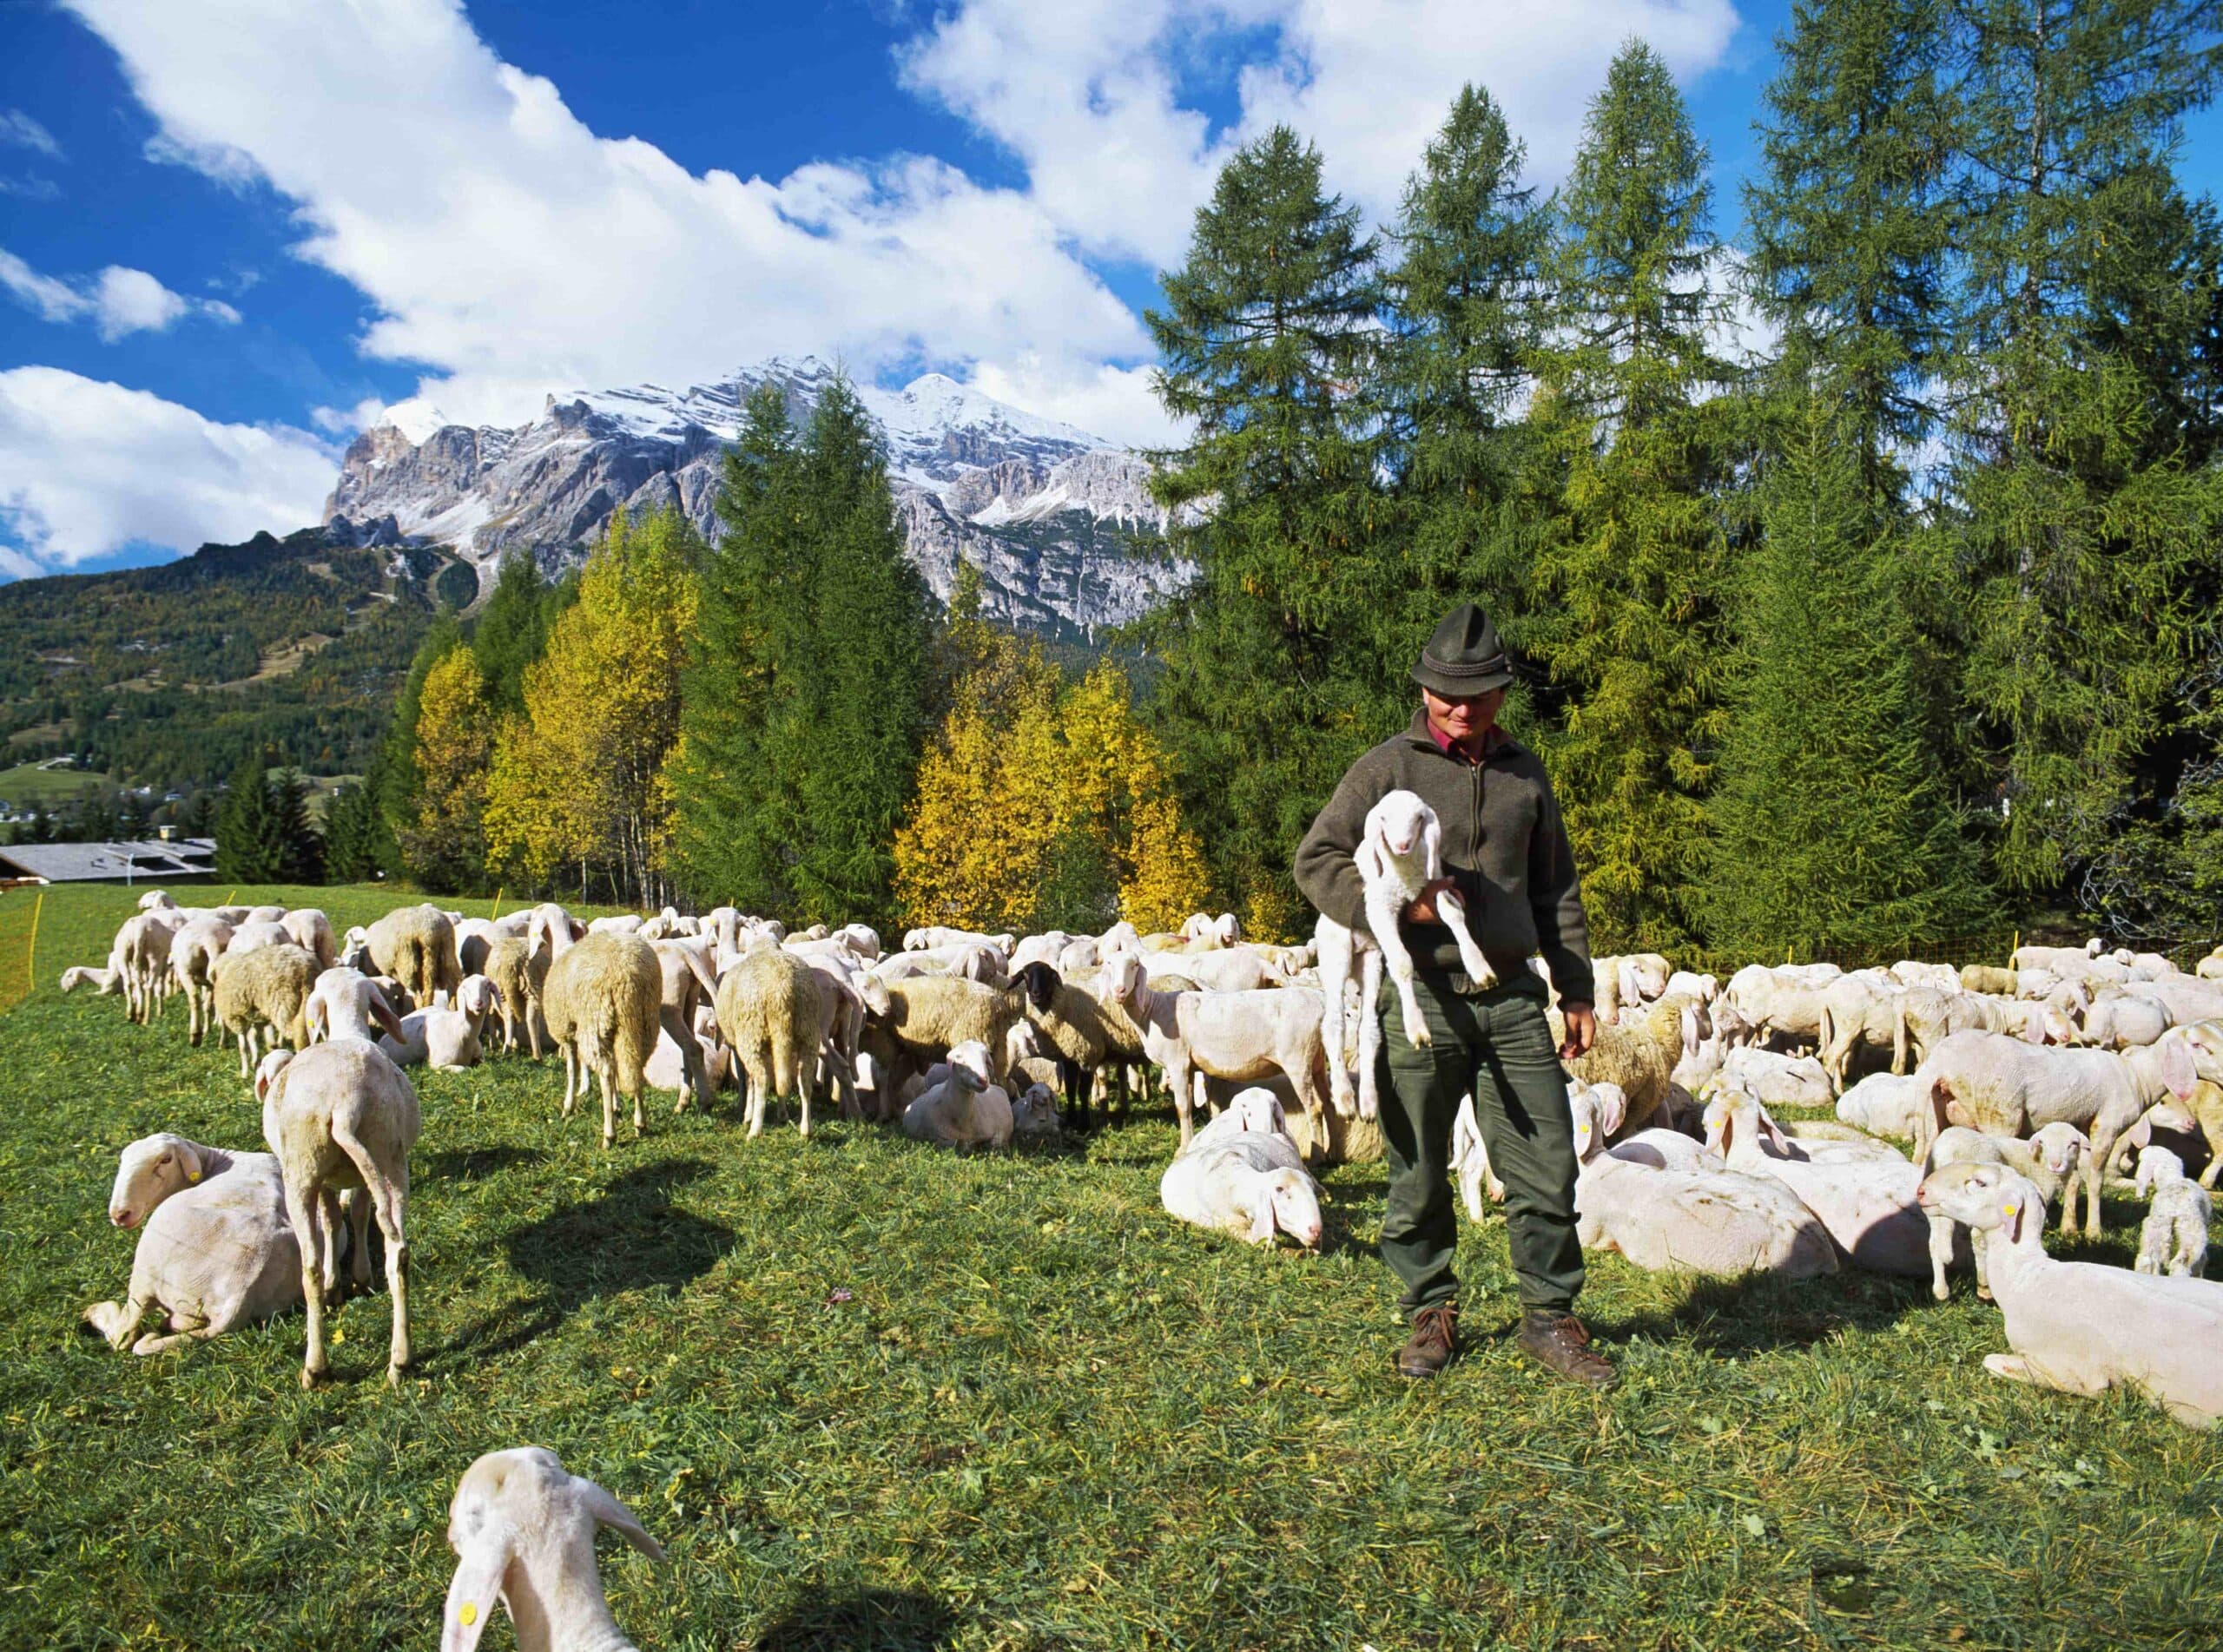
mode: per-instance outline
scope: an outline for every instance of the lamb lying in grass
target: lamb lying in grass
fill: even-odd
[[[950,1049],[945,1073],[938,1083],[930,1083],[903,1109],[901,1129],[914,1138],[954,1147],[1003,1148],[1009,1144],[1016,1124],[1008,1093],[993,1081],[992,1056],[986,1043],[971,1040]]]
[[[1303,1155],[1287,1128],[1282,1103],[1268,1089],[1250,1089],[1238,1094],[1222,1115],[1196,1134],[1161,1176],[1161,1203],[1175,1218],[1209,1230],[1232,1233],[1253,1243],[1270,1246],[1277,1234],[1288,1234],[1306,1249],[1317,1249],[1323,1233],[1319,1185],[1306,1169]]]
[[[109,1219],[118,1228],[140,1228],[127,1295],[123,1302],[101,1302],[86,1308],[83,1317],[117,1350],[147,1355],[169,1349],[189,1339],[212,1339],[237,1326],[272,1317],[302,1302],[300,1254],[287,1214],[278,1159],[272,1154],[222,1150],[166,1133],[142,1138],[123,1149],[109,1204]],[[149,1307],[165,1312],[164,1333],[138,1334]]]

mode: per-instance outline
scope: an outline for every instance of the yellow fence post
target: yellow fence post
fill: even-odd
[[[226,900],[223,904],[228,906],[233,904],[237,893],[236,886],[228,896]]]
[[[25,995],[27,998],[36,989],[36,944],[40,918],[43,913],[43,892],[42,888],[36,898],[29,944],[27,949]]]
[[[498,886],[498,892],[493,900],[492,909],[490,914],[490,921],[498,918],[500,904],[503,891],[502,887]]]
[[[2009,954],[2006,967],[2012,968],[2015,953],[2019,951],[2020,947],[2019,936],[2019,927],[2013,931]]]

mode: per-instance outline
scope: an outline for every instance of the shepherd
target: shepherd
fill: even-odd
[[[1603,1389],[1618,1379],[1573,1310],[1585,1277],[1573,1210],[1577,1166],[1563,1061],[1580,1058],[1595,1039],[1592,971],[1578,871],[1553,791],[1540,760],[1496,725],[1514,671],[1489,618],[1472,602],[1457,607],[1440,622],[1411,672],[1422,701],[1408,727],[1356,760],[1299,846],[1293,872],[1300,889],[1323,915],[1366,933],[1364,888],[1355,859],[1369,810],[1392,789],[1411,790],[1430,806],[1441,822],[1442,872],[1403,912],[1399,931],[1415,964],[1415,989],[1431,1039],[1422,1047],[1408,1039],[1392,981],[1365,1011],[1382,1017],[1375,1072],[1389,1176],[1380,1251],[1400,1281],[1411,1334],[1396,1356],[1396,1370],[1412,1379],[1438,1377],[1457,1353],[1456,1215],[1450,1172],[1453,1126],[1463,1096],[1471,1093],[1493,1170],[1506,1183],[1506,1227],[1523,1313],[1516,1342],[1526,1353],[1560,1377]],[[1483,984],[1463,971],[1455,938],[1436,913],[1435,896],[1455,890],[1495,981]],[[1540,956],[1560,997],[1566,1038],[1554,1049],[1547,1016],[1547,990],[1527,960]]]

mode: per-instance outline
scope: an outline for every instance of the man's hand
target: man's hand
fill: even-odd
[[[1593,1006],[1590,1004],[1569,1002],[1562,1005],[1566,1035],[1558,1052],[1562,1060],[1571,1061],[1580,1058],[1592,1048],[1595,1041],[1596,1025]]]
[[[1455,889],[1455,881],[1448,877],[1436,879],[1426,884],[1415,900],[1406,908],[1404,915],[1406,921],[1418,925],[1428,925],[1441,922],[1435,906],[1435,898],[1439,893]]]

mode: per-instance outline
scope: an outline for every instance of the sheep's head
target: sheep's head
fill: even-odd
[[[1238,1092],[1228,1104],[1227,1113],[1239,1122],[1231,1127],[1238,1131],[1290,1135],[1285,1107],[1281,1099],[1267,1088],[1253,1086]]]
[[[183,1137],[162,1132],[134,1142],[122,1149],[109,1207],[109,1220],[115,1227],[128,1228],[142,1223],[161,1203],[188,1185],[200,1181],[203,1170],[201,1149]]]
[[[1037,961],[1026,965],[1018,973],[1017,980],[1023,986],[1029,1006],[1038,1013],[1048,1012],[1054,1001],[1057,991],[1062,981],[1056,970],[1049,964]]]
[[[1145,967],[1139,955],[1123,951],[1106,962],[1102,977],[1112,997],[1123,1005],[1131,1004],[1141,991],[1146,977]]]
[[[288,1049],[280,1048],[272,1050],[264,1056],[258,1064],[254,1076],[254,1090],[258,1101],[267,1103],[270,1101],[277,1081],[288,1063],[293,1060],[294,1052]]]
[[[1979,1232],[1999,1227],[2011,1241],[2019,1240],[2026,1222],[2035,1230],[2042,1230],[2045,1214],[2044,1201],[2035,1184],[2000,1165],[1989,1163],[1956,1163],[1939,1168],[1923,1181],[1916,1198],[1925,1213],[1945,1215]]]
[[[1367,835],[1381,842],[1390,854],[1400,859],[1411,853],[1434,820],[1434,813],[1415,793],[1399,788],[1384,795],[1368,813],[1365,828]]]
[[[952,1048],[948,1053],[949,1076],[953,1083],[976,1093],[986,1089],[993,1082],[991,1052],[984,1041],[965,1041]]]
[[[447,1542],[458,1558],[444,1609],[441,1652],[472,1652],[498,1600],[507,1605],[512,1616],[545,1624],[551,1614],[543,1590],[573,1596],[585,1581],[601,1596],[593,1545],[597,1526],[610,1525],[653,1561],[663,1562],[664,1553],[627,1507],[598,1484],[566,1472],[556,1455],[542,1448],[526,1447],[483,1455],[466,1470],[452,1500]]]
[[[2183,1161],[2176,1153],[2165,1148],[2147,1146],[2140,1151],[2135,1178],[2135,1190],[2138,1196],[2147,1197],[2160,1186],[2173,1181],[2182,1179],[2184,1173]]]
[[[1588,1086],[1579,1082],[1568,1085],[1568,1097],[1577,1162],[1586,1162],[1604,1149],[1605,1142],[1625,1122],[1626,1109],[1626,1094],[1619,1085],[1606,1082]]]
[[[1276,1233],[1288,1234],[1306,1249],[1317,1249],[1323,1235],[1323,1225],[1316,1189],[1309,1176],[1296,1168],[1283,1168],[1263,1174],[1256,1195],[1260,1202],[1253,1213],[1253,1238],[1270,1244]]]
[[[464,978],[458,990],[455,1006],[478,1026],[495,1010],[498,1000],[497,991],[492,982],[485,975],[478,974]]]
[[[148,892],[141,896],[137,903],[138,909],[143,912],[163,909],[174,909],[176,905],[175,899],[165,891],[157,890]]]
[[[2062,1121],[2047,1124],[2033,1134],[2030,1142],[2050,1174],[2064,1181],[2074,1175],[2092,1145],[2085,1133],[2075,1125]]]

